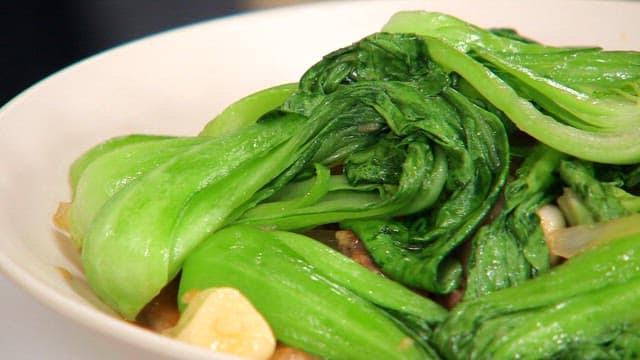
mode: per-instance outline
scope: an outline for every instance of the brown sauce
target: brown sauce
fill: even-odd
[[[178,294],[179,276],[171,282],[150,302],[145,306],[136,319],[136,324],[154,331],[160,333],[176,325],[180,317],[180,313],[178,309],[177,298]]]

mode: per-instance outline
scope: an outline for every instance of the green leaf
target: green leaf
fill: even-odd
[[[235,226],[220,230],[205,241],[186,261],[181,277],[180,294],[196,289],[215,287],[232,287],[241,291],[265,317],[279,340],[285,343],[326,358],[368,359],[380,357],[387,359],[429,359],[438,357],[427,343],[428,337],[421,339],[407,329],[400,318],[393,318],[393,312],[432,323],[443,320],[446,312],[436,304],[369,270],[329,248],[305,236],[287,232],[267,232],[244,226]]]
[[[469,299],[521,283],[549,269],[549,253],[536,212],[540,207],[552,201],[556,194],[554,185],[558,185],[558,176],[555,172],[565,155],[543,145],[538,145],[516,171],[516,177],[507,184],[504,193],[504,202],[502,210],[492,222],[483,226],[473,238],[471,255],[467,269],[467,284],[464,297]]]
[[[518,128],[544,143],[560,151],[586,160],[605,163],[628,164],[640,162],[640,52],[609,52],[594,48],[551,47],[502,36],[444,14],[417,11],[395,14],[384,27],[383,31],[416,33],[423,36],[432,59],[446,69],[459,75],[493,106],[506,115]],[[585,74],[585,62],[594,63],[592,74]]]
[[[235,130],[254,123],[265,114],[280,107],[285,100],[298,88],[296,83],[284,84],[264,89],[242,98],[228,106],[219,114],[206,124],[199,134],[201,136],[218,136]]]
[[[600,240],[597,245],[548,272],[524,283],[463,302],[454,308],[447,320],[437,329],[434,340],[443,355],[452,359],[468,359],[494,357],[509,358],[530,354],[530,358],[547,358],[564,349],[573,341],[585,341],[593,337],[600,337],[613,327],[640,321],[640,312],[636,311],[640,297],[638,293],[640,279],[637,270],[640,265],[640,257],[636,251],[640,232],[618,236],[614,233]],[[638,222],[637,214],[627,218],[628,223]]]
[[[102,299],[128,319],[132,319],[178,272],[186,255],[198,245],[207,235],[221,227],[230,220],[233,210],[251,199],[252,195],[283,171],[297,158],[291,153],[304,142],[305,136],[291,138],[285,130],[301,119],[293,117],[285,122],[256,124],[242,133],[218,138],[194,137],[197,143],[142,174],[115,193],[98,209],[84,240],[82,252],[83,265],[88,281]],[[109,162],[105,164],[107,173],[112,167]],[[171,152],[170,148],[161,151]]]

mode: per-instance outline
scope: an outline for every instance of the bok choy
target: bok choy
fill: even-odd
[[[437,329],[435,341],[447,359],[528,358],[539,359],[556,358],[580,358],[588,353],[596,354],[596,358],[634,358],[640,355],[640,345],[633,337],[637,337],[640,318],[640,287],[638,245],[640,230],[636,225],[640,215],[635,215],[624,219],[628,227],[633,227],[637,230],[631,234],[618,231],[604,233],[593,247],[547,273],[522,284],[463,302],[455,308],[445,322]],[[628,347],[617,348],[617,336],[628,337],[632,340]]]
[[[640,162],[640,129],[637,125],[640,117],[640,52],[628,51],[605,51],[596,47],[552,47],[529,41],[518,36],[506,36],[486,30],[447,15],[429,12],[401,12],[394,15],[384,27],[383,32],[410,32],[423,35],[434,61],[443,64],[451,71],[457,73],[490,103],[506,114],[515,125],[540,141],[562,152],[591,161],[610,163],[631,164]]]
[[[392,281],[372,272],[320,242],[295,233],[278,231],[263,231],[247,226],[231,226],[214,233],[185,262],[181,279],[181,297],[189,291],[214,287],[233,287],[243,292],[266,318],[278,339],[288,344],[327,358],[366,359],[381,357],[388,359],[437,359],[439,355],[430,347],[431,326],[442,321],[447,312],[440,306]]]
[[[73,200],[69,212],[70,234],[82,253],[82,262],[90,285],[104,301],[130,321],[174,278],[180,282],[180,294],[212,287],[233,287],[245,294],[268,321],[280,341],[327,358],[495,358],[527,356],[541,358],[617,352],[625,344],[637,344],[639,319],[633,310],[628,317],[620,316],[624,309],[637,309],[639,300],[637,272],[638,226],[640,169],[640,51],[608,51],[595,47],[556,47],[540,44],[508,29],[483,29],[448,15],[418,11],[397,13],[380,31],[326,55],[303,74],[299,82],[274,86],[238,100],[202,129],[197,136],[129,135],[111,139],[90,149],[71,166]],[[582,251],[557,268],[552,268],[553,245],[550,251],[536,211],[544,205],[557,205],[571,226],[619,221],[629,228],[587,251]],[[356,235],[383,276],[370,271],[303,233],[318,227],[347,230]],[[448,313],[436,300],[464,291],[463,300]]]

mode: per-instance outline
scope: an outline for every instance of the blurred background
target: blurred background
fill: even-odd
[[[93,54],[112,47],[150,34],[195,22],[243,12],[309,2],[314,0],[224,0],[220,1],[208,0],[64,0],[60,1],[42,0],[0,0],[0,107],[20,92],[41,79],[64,67]]]

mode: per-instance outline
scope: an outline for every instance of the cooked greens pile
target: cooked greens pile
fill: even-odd
[[[640,304],[640,260],[637,254],[640,233],[636,231],[632,234],[619,237],[619,233],[612,233],[613,239],[603,235],[592,248],[528,282],[460,303],[439,327],[434,339],[445,358],[476,359],[509,359],[520,358],[543,359],[632,359],[640,356],[640,323],[637,318]],[[624,220],[627,227],[637,227],[640,215],[635,215]]]
[[[551,47],[531,41],[508,29],[486,30],[441,13],[405,12],[394,15],[381,31],[330,54],[309,69],[297,84],[285,84],[258,92],[231,105],[194,137],[131,135],[112,139],[86,152],[71,167],[73,201],[69,214],[71,236],[81,251],[86,277],[100,298],[130,320],[173,279],[180,275],[180,292],[226,285],[241,290],[266,318],[280,341],[323,357],[356,359],[387,358],[418,359],[525,358],[631,358],[640,355],[640,228],[636,214],[640,206],[640,51],[607,51],[594,47]],[[354,231],[385,276],[371,272],[327,245],[303,235],[309,229],[330,225]],[[544,234],[537,211],[547,204],[557,204],[571,227],[557,232],[561,247],[573,241],[569,230],[580,229],[582,244],[571,259],[553,269],[548,236]],[[430,297],[417,294],[414,290],[443,297],[464,290],[463,300],[449,312]]]

